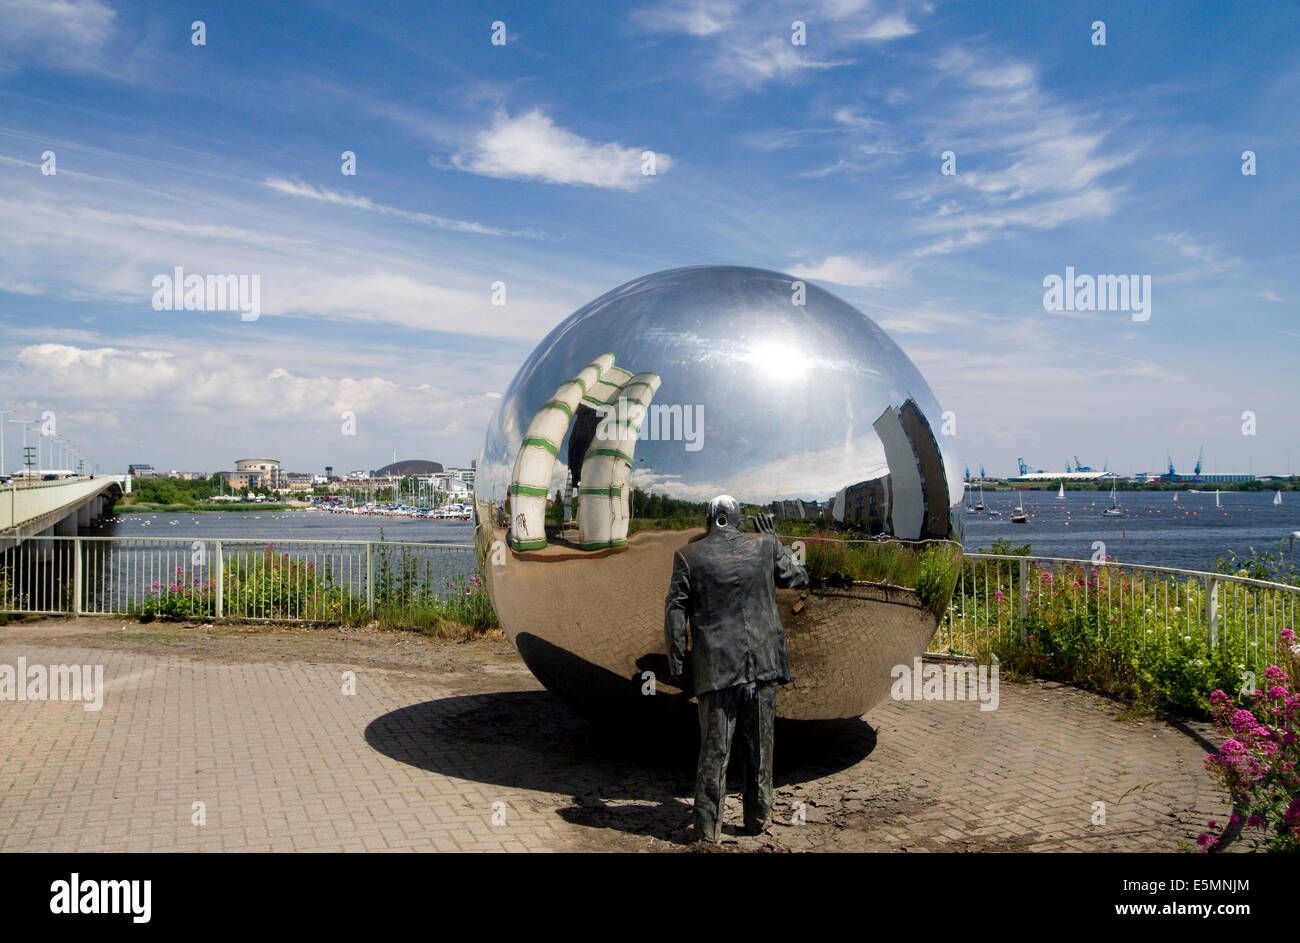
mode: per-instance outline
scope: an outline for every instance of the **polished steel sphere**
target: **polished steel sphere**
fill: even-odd
[[[908,665],[924,651],[951,596],[960,562],[962,478],[943,412],[915,366],[878,326],[849,304],[812,284],[772,271],[730,266],[700,266],[663,271],[634,280],[593,300],[556,327],[524,362],[491,422],[476,472],[477,540],[486,584],[500,621],[531,671],[552,691],[590,716],[610,718],[632,711],[644,715],[688,705],[689,695],[666,680],[664,606],[675,550],[703,531],[707,502],[721,493],[735,496],[745,513],[768,512],[813,579],[808,590],[779,590],[778,603],[789,641],[792,681],[778,693],[778,717],[794,720],[840,720],[859,716],[888,695],[894,665]]]

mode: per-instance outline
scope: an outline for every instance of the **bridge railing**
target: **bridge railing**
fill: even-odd
[[[1300,617],[1300,587],[1220,573],[1133,564],[1048,557],[966,553],[954,597],[931,643],[931,652],[967,655],[990,651],[994,643],[1012,636],[1026,643],[1034,641],[1036,627],[1094,632],[1099,639],[1121,634],[1137,649],[1182,642],[1185,648],[1230,655],[1251,667],[1272,655],[1282,629],[1296,630]]]
[[[58,510],[64,505],[88,499],[107,485],[114,483],[124,485],[125,477],[108,475],[84,475],[47,481],[36,479],[25,479],[15,478],[0,486],[0,535],[20,527],[34,519]],[[70,492],[65,496],[53,493],[52,489],[66,489]]]
[[[441,617],[471,622],[475,607],[487,605],[472,545],[404,542],[126,537],[30,537],[0,554],[0,611],[15,613],[158,616],[198,619],[225,618],[298,622],[342,622],[373,618],[414,626],[436,624]]]

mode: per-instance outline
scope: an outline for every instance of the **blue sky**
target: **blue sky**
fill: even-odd
[[[95,0],[0,0],[0,408],[9,420],[54,411],[59,431],[112,471],[138,460],[166,468],[216,470],[250,454],[277,456],[294,470],[374,468],[397,455],[468,465],[501,393],[538,339],[584,302],[640,274],[710,261],[768,267],[813,280],[862,309],[901,345],[957,420],[957,450],[968,463],[1005,476],[1022,455],[1035,467],[1061,468],[1068,454],[1125,473],[1163,469],[1166,447],[1185,471],[1204,445],[1207,471],[1277,473],[1300,469],[1296,382],[1299,336],[1300,8],[1288,3],[920,3],[849,0],[778,3],[382,3],[169,4]],[[260,274],[262,315],[250,322],[229,311],[154,311],[152,278],[179,265],[188,272]],[[1151,275],[1151,314],[1044,310],[1044,277],[1076,273]],[[19,426],[5,423],[6,465],[18,463]],[[806,46],[792,44],[792,21],[806,23]],[[203,20],[207,45],[192,45],[192,21]],[[1241,174],[1244,150],[1256,152],[1256,175]],[[342,435],[343,411],[356,413],[356,436]],[[642,174],[643,151],[656,153],[656,174]],[[490,304],[496,281],[506,284],[506,305]],[[341,174],[342,152],[351,150],[357,174]],[[1093,44],[1093,21],[1105,22],[1106,45]],[[490,42],[496,20],[505,22],[505,46]],[[1255,414],[1255,435],[1242,435],[1243,412]],[[54,152],[57,173],[41,173],[44,152]],[[948,149],[957,173],[940,173]]]

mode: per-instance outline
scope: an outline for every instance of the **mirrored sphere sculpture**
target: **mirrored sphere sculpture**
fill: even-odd
[[[597,719],[682,709],[690,696],[665,677],[664,604],[675,550],[703,532],[708,499],[726,492],[750,511],[774,514],[782,540],[804,559],[812,582],[807,589],[778,591],[778,603],[789,641],[792,680],[777,696],[778,717],[790,720],[839,720],[858,717],[889,694],[894,665],[909,665],[925,650],[948,603],[960,568],[962,477],[943,414],[922,376],[894,342],[863,313],[821,288],[775,272],[732,266],[699,266],[654,273],[616,288],[578,310],[544,338],[513,379],[488,430],[476,477],[477,540],[485,583],[504,630],[539,681],[570,704]]]

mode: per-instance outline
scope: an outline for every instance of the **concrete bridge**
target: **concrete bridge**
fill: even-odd
[[[96,475],[75,477],[49,481],[22,481],[16,478],[0,489],[0,545],[9,546],[31,537],[76,536],[79,527],[85,527],[109,513],[114,503],[130,490],[129,476]]]

